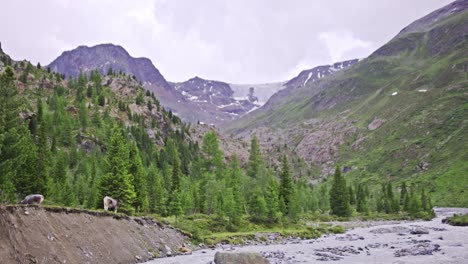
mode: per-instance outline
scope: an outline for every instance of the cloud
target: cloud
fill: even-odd
[[[374,47],[371,42],[365,41],[354,37],[351,32],[345,31],[341,31],[337,32],[323,32],[318,34],[318,39],[324,42],[328,51],[331,61],[335,62],[345,60],[349,54],[350,51],[356,51],[351,53],[356,57],[362,57],[367,55],[372,51]],[[357,51],[360,51],[359,54]]]
[[[134,57],[149,57],[167,79],[173,81],[182,81],[196,75],[206,78],[238,83],[248,83],[281,81],[292,77],[304,69],[341,60],[364,57],[386,42],[412,21],[452,1],[450,0],[383,0],[339,1],[319,0],[315,1],[303,0],[235,0],[142,0],[138,1],[128,0],[117,1],[105,0],[62,1],[58,0],[28,1],[20,0],[2,2],[2,21],[9,21],[0,28],[0,37],[3,49],[16,59],[28,59],[35,63],[39,61],[44,65],[49,63],[63,52],[81,45],[94,45],[102,43],[114,43],[122,46]]]

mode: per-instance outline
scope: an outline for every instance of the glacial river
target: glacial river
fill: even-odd
[[[422,263],[426,264],[437,263],[457,263],[464,264],[468,263],[468,227],[457,227],[441,223],[442,219],[455,213],[468,213],[468,208],[435,208],[437,217],[430,221],[398,222],[364,222],[354,223],[354,226],[362,226],[348,230],[346,234],[326,235],[317,239],[292,241],[284,244],[235,247],[226,246],[222,248],[198,250],[189,255],[171,257],[152,260],[146,264],[203,264],[210,263],[214,258],[214,254],[218,251],[245,252],[258,252],[266,255],[271,263],[315,263],[319,262],[342,263]],[[353,223],[345,223],[345,225],[353,225]],[[411,234],[419,232],[424,234]]]

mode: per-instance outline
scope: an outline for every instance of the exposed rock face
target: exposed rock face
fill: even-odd
[[[354,59],[346,61],[334,63],[333,65],[328,65],[320,66],[307,70],[302,71],[299,75],[289,81],[285,85],[285,87],[292,88],[297,88],[308,84],[318,80],[324,77],[332,74],[336,72],[354,65],[360,60]]]
[[[254,95],[254,90],[252,93],[246,94],[241,98],[235,98],[230,84],[218,81],[207,80],[197,77],[193,78],[181,83],[174,83],[173,87],[184,96],[185,100],[197,106],[202,112],[199,119],[206,123],[218,124],[230,121],[239,117],[253,109],[255,107],[259,107],[258,100]]]
[[[137,58],[131,57],[127,51],[120,46],[109,44],[102,44],[91,47],[82,46],[70,51],[66,51],[49,65],[52,71],[62,73],[68,76],[77,77],[81,72],[88,73],[93,70],[98,69],[102,75],[106,75],[110,68],[115,72],[123,72],[135,76],[138,81],[151,83],[165,88],[170,90],[170,86],[149,59],[145,58]]]
[[[386,122],[386,120],[378,118],[375,118],[368,126],[368,130],[372,131],[377,129]]]
[[[258,253],[247,253],[249,252],[234,253],[218,252],[215,254],[214,263],[217,264],[268,264],[269,262]]]

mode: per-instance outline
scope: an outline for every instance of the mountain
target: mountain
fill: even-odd
[[[102,44],[91,47],[80,46],[71,51],[64,51],[61,55],[48,65],[52,71],[61,73],[70,76],[77,77],[81,72],[88,73],[93,70],[98,69],[102,75],[107,74],[109,69],[115,72],[122,72],[133,75],[141,82],[159,86],[170,90],[170,86],[150,60],[146,58],[137,58],[131,57],[127,51],[123,47],[111,44]]]
[[[203,79],[198,77],[193,78],[181,83],[173,83],[174,89],[182,94],[186,100],[191,102],[192,104],[196,104],[201,113],[198,113],[198,120],[202,121],[206,123],[218,124],[232,120],[246,113],[256,107],[258,107],[258,100],[254,95],[252,90],[251,95],[247,95],[243,98],[234,98],[234,92],[231,88],[230,84],[223,82]]]
[[[145,58],[133,58],[123,47],[111,44],[102,44],[91,47],[81,46],[73,50],[64,52],[47,66],[54,72],[58,72],[70,76],[77,77],[81,72],[88,74],[93,70],[98,69],[103,76],[111,70],[115,73],[124,73],[135,76],[136,80],[140,81],[144,88],[154,93],[165,108],[179,114],[183,120],[192,121],[196,121],[191,118],[193,111],[197,112],[202,110],[197,109],[196,105],[191,105],[179,92],[175,91],[149,59]]]
[[[344,70],[296,88],[283,89],[271,97],[263,107],[231,123],[226,130],[240,137],[248,138],[255,133],[259,136],[263,149],[273,149],[287,145],[312,168],[316,180],[328,176],[337,164],[343,165],[349,182],[364,181],[375,184],[385,180],[391,180],[396,183],[407,181],[421,185],[429,191],[438,205],[468,206],[468,196],[464,193],[468,185],[466,174],[468,170],[467,138],[466,125],[468,121],[466,113],[468,97],[468,29],[468,1],[456,1],[414,22],[404,29],[389,42],[377,50],[367,58]],[[300,84],[309,77],[304,74],[293,83]]]
[[[229,84],[224,82],[204,79],[195,77],[184,82],[175,83],[166,81],[164,77],[148,58],[133,58],[123,47],[111,44],[102,44],[91,47],[81,46],[73,50],[64,52],[47,66],[54,72],[58,72],[70,76],[77,77],[81,72],[88,74],[97,68],[102,75],[108,74],[109,70],[118,73],[126,73],[134,76],[148,90],[156,94],[164,107],[176,113],[185,121],[195,123],[199,121],[209,124],[222,125],[238,118],[256,109],[265,103],[271,95],[280,90],[300,87],[308,82],[312,82],[346,67],[353,65],[357,60],[342,62],[329,66],[322,66],[301,72],[298,76],[291,80],[286,82],[266,84]]]

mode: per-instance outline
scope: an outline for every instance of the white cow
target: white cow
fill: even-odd
[[[22,203],[20,204],[41,204],[44,200],[44,196],[39,194],[34,194],[26,196],[24,200],[20,202]]]
[[[118,204],[117,200],[112,198],[108,196],[105,196],[103,200],[104,208],[107,212],[109,208],[110,209],[114,209],[114,212],[117,213]]]

